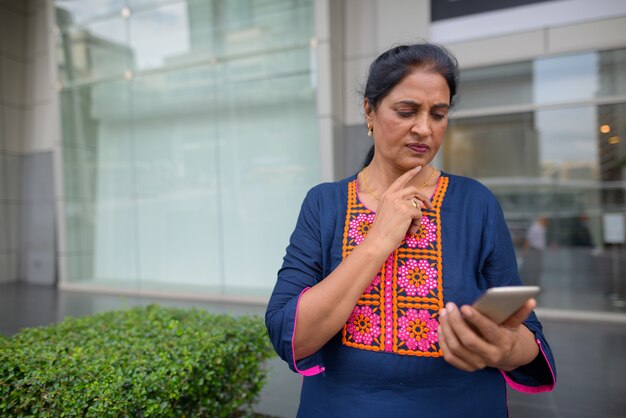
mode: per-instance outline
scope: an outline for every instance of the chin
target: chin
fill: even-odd
[[[431,158],[412,158],[410,161],[405,164],[403,164],[403,168],[405,165],[407,170],[408,170],[418,166],[422,166],[423,167],[429,164],[432,160]]]
[[[425,166],[427,163],[422,162],[418,161],[412,161],[410,162],[406,162],[398,163],[397,166],[399,169],[399,171],[405,172],[410,170],[418,166]]]

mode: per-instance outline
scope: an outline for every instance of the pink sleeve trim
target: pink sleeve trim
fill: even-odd
[[[543,357],[550,370],[552,378],[552,383],[547,385],[537,386],[528,386],[517,383],[512,380],[504,371],[500,371],[508,385],[515,390],[520,392],[529,393],[535,393],[548,392],[553,390],[556,381],[554,373],[549,361],[548,361],[539,339],[536,339],[536,342]]]
[[[291,340],[292,356],[294,368],[297,372],[303,376],[313,376],[321,373],[326,369],[318,365],[305,370],[301,370],[297,367],[297,363],[295,357],[294,342],[296,330],[298,310],[300,301],[302,296],[311,287],[307,287],[302,290],[299,296],[296,306],[296,311],[294,319],[294,325],[293,332]]]

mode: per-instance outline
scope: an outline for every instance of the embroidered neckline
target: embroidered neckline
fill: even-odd
[[[443,306],[440,211],[450,178],[441,173],[431,199],[434,208],[423,210],[422,224],[416,234],[406,237],[398,249],[392,253],[360,298],[342,331],[342,344],[364,350],[391,352],[404,355],[439,357],[441,353],[437,341],[438,313]],[[375,212],[367,208],[358,198],[356,177],[348,185],[348,201],[344,231],[342,251],[343,258],[347,257],[352,250],[363,241],[375,218]]]
[[[376,211],[366,206],[361,200],[360,195],[358,184],[358,173],[352,181],[355,183],[356,193],[356,199],[357,203],[370,212],[374,214],[376,213]],[[438,179],[433,192],[430,197],[431,202],[437,194],[441,184],[442,178],[447,177],[442,170]]]

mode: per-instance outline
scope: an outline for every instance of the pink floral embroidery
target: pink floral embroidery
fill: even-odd
[[[343,345],[363,350],[380,351],[418,357],[439,357],[443,356],[437,337],[438,325],[438,308],[443,306],[441,227],[440,223],[441,205],[449,183],[447,177],[441,176],[432,199],[433,207],[425,211],[417,233],[405,236],[401,246],[391,253],[376,276],[371,279],[343,327],[341,334]],[[357,179],[348,184],[347,208],[343,228],[342,258],[346,258],[370,233],[376,218],[358,199]]]
[[[413,259],[409,259],[405,264],[399,267],[398,272],[398,285],[403,288],[406,294],[411,296],[419,295],[421,298],[427,296],[431,290],[437,288],[437,269],[431,267],[427,260],[422,259],[418,260]]]
[[[364,291],[363,293],[366,294],[371,294],[372,290],[381,283],[381,277],[380,273],[378,273],[371,283],[368,286]]]
[[[398,332],[398,336],[406,345],[408,349],[413,350],[428,351],[432,345],[438,342],[437,332],[438,326],[438,322],[433,318],[427,310],[408,309],[405,315],[400,317],[398,321],[399,328]]]
[[[436,233],[437,227],[428,217],[424,215],[421,220],[421,224],[417,234],[411,236],[407,235],[405,238],[406,245],[410,248],[414,248],[418,247],[422,249],[427,248],[431,245],[430,244],[436,241]]]
[[[348,323],[346,329],[355,343],[363,343],[369,345],[371,345],[374,339],[379,337],[381,333],[380,323],[381,321],[380,316],[373,312],[369,306],[356,306],[352,313],[348,319]]]
[[[361,213],[357,217],[350,221],[348,235],[351,239],[352,238],[357,245],[361,243],[364,239],[372,224],[374,220],[375,214],[368,214],[368,215]]]

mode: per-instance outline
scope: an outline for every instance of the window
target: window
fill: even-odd
[[[61,250],[66,282],[135,289],[185,291],[264,296],[271,292],[288,237],[294,223],[305,190],[319,180],[315,87],[311,84],[310,39],[313,34],[313,2],[298,0],[257,0],[249,2],[211,1],[129,1],[129,10],[114,2],[56,0],[59,35],[64,166],[64,195],[65,247]]]
[[[616,275],[626,267],[625,246],[605,243],[604,215],[625,212],[624,196],[626,189],[626,67],[624,61],[626,49],[548,58],[462,71],[459,108],[451,120],[443,155],[444,170],[479,179],[495,193],[503,207],[518,255],[522,280],[542,285],[541,306],[548,308],[613,311],[623,309],[626,290],[623,275],[616,281]],[[542,217],[546,219],[544,230],[547,246],[534,252],[526,237],[531,226]]]

